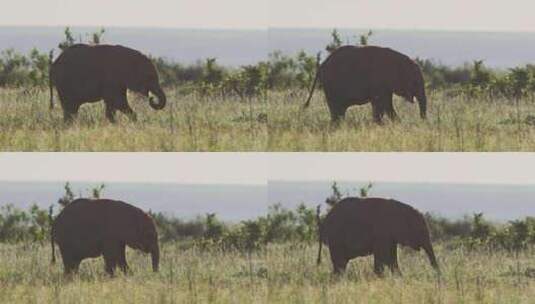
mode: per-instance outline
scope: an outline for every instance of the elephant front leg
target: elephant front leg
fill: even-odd
[[[64,123],[69,124],[71,124],[74,120],[77,114],[79,109],[79,105],[78,104],[66,103],[64,104],[62,104],[63,109]]]
[[[397,275],[401,276],[402,274],[399,268],[398,261],[397,249],[397,245],[398,244],[394,243],[391,245],[390,252],[390,256],[389,267],[392,273]]]
[[[391,249],[385,242],[381,241],[378,242],[378,243],[374,245],[373,251],[374,259],[374,270],[375,274],[379,276],[383,276],[384,272],[384,265],[391,265],[390,261]]]
[[[384,115],[384,108],[378,98],[374,98],[372,101],[372,108],[373,118],[374,122],[378,124],[382,124],[382,119]]]
[[[105,263],[105,271],[111,276],[113,276],[119,260],[120,258],[121,253],[120,248],[121,250],[120,245],[110,241],[107,245],[106,243],[103,250],[103,255]]]
[[[125,87],[124,89],[122,89],[120,94],[118,95],[116,104],[116,108],[123,113],[128,116],[131,121],[137,121],[137,116],[136,114],[129,105],[128,103],[127,96],[127,91]]]
[[[123,272],[123,273],[128,274],[130,271],[129,267],[126,260],[126,246],[124,245],[122,245],[120,251],[119,261],[118,262],[119,266]]]
[[[389,117],[392,121],[398,121],[400,120],[397,114],[393,105],[393,93],[391,92],[386,92],[382,98],[384,106],[384,109]]]

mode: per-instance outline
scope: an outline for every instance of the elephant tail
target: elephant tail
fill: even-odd
[[[54,86],[52,74],[52,68],[53,64],[54,50],[52,49],[49,53],[49,83],[50,97],[50,101],[49,108],[52,109],[54,108],[54,104],[53,89]]]
[[[55,250],[55,243],[54,245],[55,240],[54,235],[55,235],[54,230],[54,223],[53,212],[53,208],[52,205],[49,209],[49,221],[51,229],[50,230],[51,253],[52,252],[51,264],[55,264],[56,263]]]
[[[323,242],[322,237],[322,230],[320,212],[321,214],[321,205],[318,205],[317,208],[316,213],[316,217],[318,232],[318,236],[319,244],[317,260],[317,265],[320,265],[321,263],[321,255]]]
[[[303,107],[304,109],[308,108],[309,105],[313,95],[317,82],[319,77],[320,63],[320,53],[318,53],[317,56],[316,72],[313,83],[310,90],[308,98],[306,102]]]

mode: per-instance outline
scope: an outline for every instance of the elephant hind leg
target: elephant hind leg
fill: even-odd
[[[345,271],[346,268],[348,263],[348,259],[345,256],[341,251],[340,248],[336,248],[335,246],[329,246],[330,255],[333,266],[333,273],[337,275],[340,274]]]

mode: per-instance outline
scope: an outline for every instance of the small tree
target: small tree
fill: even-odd
[[[370,38],[373,34],[372,30],[369,30],[368,33],[364,34],[361,34],[359,37],[360,46],[367,46]]]
[[[373,186],[373,183],[369,182],[366,186],[360,187],[359,191],[360,193],[360,197],[364,198],[367,197],[368,197],[368,195]]]
[[[65,36],[63,41],[59,43],[58,47],[63,51],[64,50],[70,47],[75,44],[75,40],[70,28],[71,27],[66,27],[64,31],[64,34]]]
[[[96,199],[100,199],[101,197],[101,195],[105,188],[105,184],[101,184],[97,186],[96,186],[91,189],[92,194],[92,198]]]
[[[66,182],[65,186],[64,187],[65,192],[63,196],[58,200],[58,204],[63,208],[65,207],[72,202],[75,198],[74,192],[72,190],[71,186],[69,182]]]
[[[334,29],[331,33],[331,37],[332,39],[330,43],[326,46],[326,50],[330,53],[332,53],[337,49],[342,46],[342,40],[340,36],[340,35],[336,29]]]
[[[91,35],[91,39],[90,43],[94,45],[99,45],[102,41],[103,36],[105,33],[106,32],[104,28],[101,28],[95,32],[94,31]]]
[[[324,201],[331,207],[332,207],[337,203],[343,198],[342,192],[340,190],[338,185],[336,181],[334,181],[331,186],[331,191],[332,191],[331,195]]]

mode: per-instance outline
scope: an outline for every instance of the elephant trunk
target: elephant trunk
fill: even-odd
[[[166,96],[162,89],[158,86],[156,86],[156,88],[149,90],[157,97],[158,101],[156,103],[152,97],[149,98],[149,103],[152,108],[156,110],[160,110],[164,108],[166,104]]]
[[[438,273],[440,273],[440,269],[434,253],[434,251],[430,242],[430,241],[426,244],[422,246],[428,257],[431,265]]]
[[[427,98],[425,92],[423,92],[419,94],[417,98],[419,106],[420,112],[420,116],[422,119],[426,119],[427,105]]]
[[[158,272],[159,270],[159,259],[160,257],[159,246],[156,244],[154,248],[151,253],[152,265],[152,267],[154,272]]]

